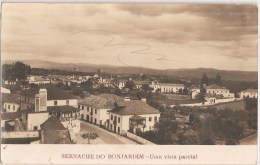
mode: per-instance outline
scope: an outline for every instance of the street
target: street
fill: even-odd
[[[96,125],[88,123],[84,121],[81,121],[81,130],[79,134],[77,134],[77,144],[88,144],[88,140],[81,137],[82,134],[89,132],[93,133],[97,133],[99,137],[93,140],[90,140],[90,144],[137,144],[137,143],[126,138],[108,131],[103,129]]]

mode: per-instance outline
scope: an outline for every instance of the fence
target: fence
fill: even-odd
[[[12,138],[34,138],[39,137],[39,132],[37,131],[16,131],[12,132],[2,132],[1,135],[2,133],[2,138],[7,138],[5,139]]]
[[[129,132],[127,132],[127,137],[130,139],[142,144],[155,145],[155,144],[147,140],[136,135]]]

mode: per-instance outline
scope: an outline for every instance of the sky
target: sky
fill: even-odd
[[[36,59],[67,63],[77,63],[100,64],[123,66],[138,66],[157,69],[202,68],[212,68],[228,70],[257,71],[258,53],[258,26],[257,6],[253,5],[236,5],[232,4],[228,5],[182,4],[90,4],[73,4],[59,3],[55,4],[39,3],[5,3],[2,7],[2,60],[25,60]]]

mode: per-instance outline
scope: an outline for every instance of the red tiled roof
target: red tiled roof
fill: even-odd
[[[13,120],[21,117],[22,115],[22,113],[20,112],[12,112],[8,113],[1,113],[1,120]]]
[[[59,119],[54,116],[50,116],[45,122],[40,125],[42,131],[43,130],[66,130],[62,123],[59,121]]]
[[[44,130],[43,132],[43,136],[41,140],[41,143],[46,144],[71,144],[72,142],[71,143],[71,138],[69,132],[69,130]]]
[[[35,94],[39,94],[39,89],[46,89],[47,91],[47,100],[61,100],[72,99],[76,99],[76,97],[69,93],[59,88],[49,85],[44,85],[46,86],[38,87],[24,91],[22,94],[28,96],[35,97]]]
[[[114,108],[109,112],[112,112],[121,115],[135,115],[152,114],[160,114],[160,112],[156,109],[152,107],[146,103],[142,101],[138,100],[132,100],[130,101],[117,101],[115,104],[115,108]]]
[[[74,112],[81,111],[79,109],[71,106],[48,106],[47,109],[48,112]]]

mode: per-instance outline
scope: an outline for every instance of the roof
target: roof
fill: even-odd
[[[115,104],[115,108],[114,108],[109,112],[112,112],[121,115],[136,115],[153,114],[160,114],[160,112],[156,109],[152,107],[146,103],[140,100],[132,100],[128,101],[117,101]]]
[[[20,102],[20,95],[13,94],[7,93],[2,93],[2,103],[8,103],[6,102],[11,103],[13,103],[20,104],[21,100]]]
[[[80,105],[84,105],[95,108],[102,109],[110,109],[114,108],[114,105],[115,101],[125,100],[121,97],[113,94],[107,94],[103,93],[103,94],[96,95],[92,95],[81,100],[79,102]]]
[[[69,130],[65,130],[67,129],[63,130],[44,130],[43,132],[42,143],[45,144],[71,144],[72,142],[71,143],[71,138],[69,132]]]
[[[206,85],[206,89],[228,89],[226,87],[222,87],[218,85],[214,84],[213,85],[207,86]]]
[[[184,84],[179,84],[165,83],[159,83],[160,86],[173,86],[180,87],[184,87]]]
[[[30,80],[29,78],[29,82],[43,81],[50,81],[50,79],[47,79],[40,76],[31,76],[35,79],[34,80]]]
[[[72,106],[66,106],[68,105],[64,106],[48,106],[47,109],[48,112],[74,112],[81,111],[79,109]]]
[[[35,94],[39,94],[39,90],[42,89],[46,89],[47,91],[47,100],[61,100],[72,99],[76,99],[76,97],[75,97],[71,94],[57,87],[51,86],[52,85],[48,85],[46,86],[42,86],[27,90],[22,93],[24,95],[28,96],[35,97]]]
[[[59,121],[59,119],[54,116],[50,116],[45,122],[40,125],[42,131],[43,130],[66,130],[62,123]]]
[[[22,113],[20,112],[13,112],[9,113],[1,113],[1,120],[13,120],[21,117],[22,115]]]
[[[256,89],[247,89],[242,91],[241,92],[256,93],[259,91]]]
[[[149,82],[147,81],[139,81],[135,80],[133,81],[135,85],[140,85],[149,84]]]

